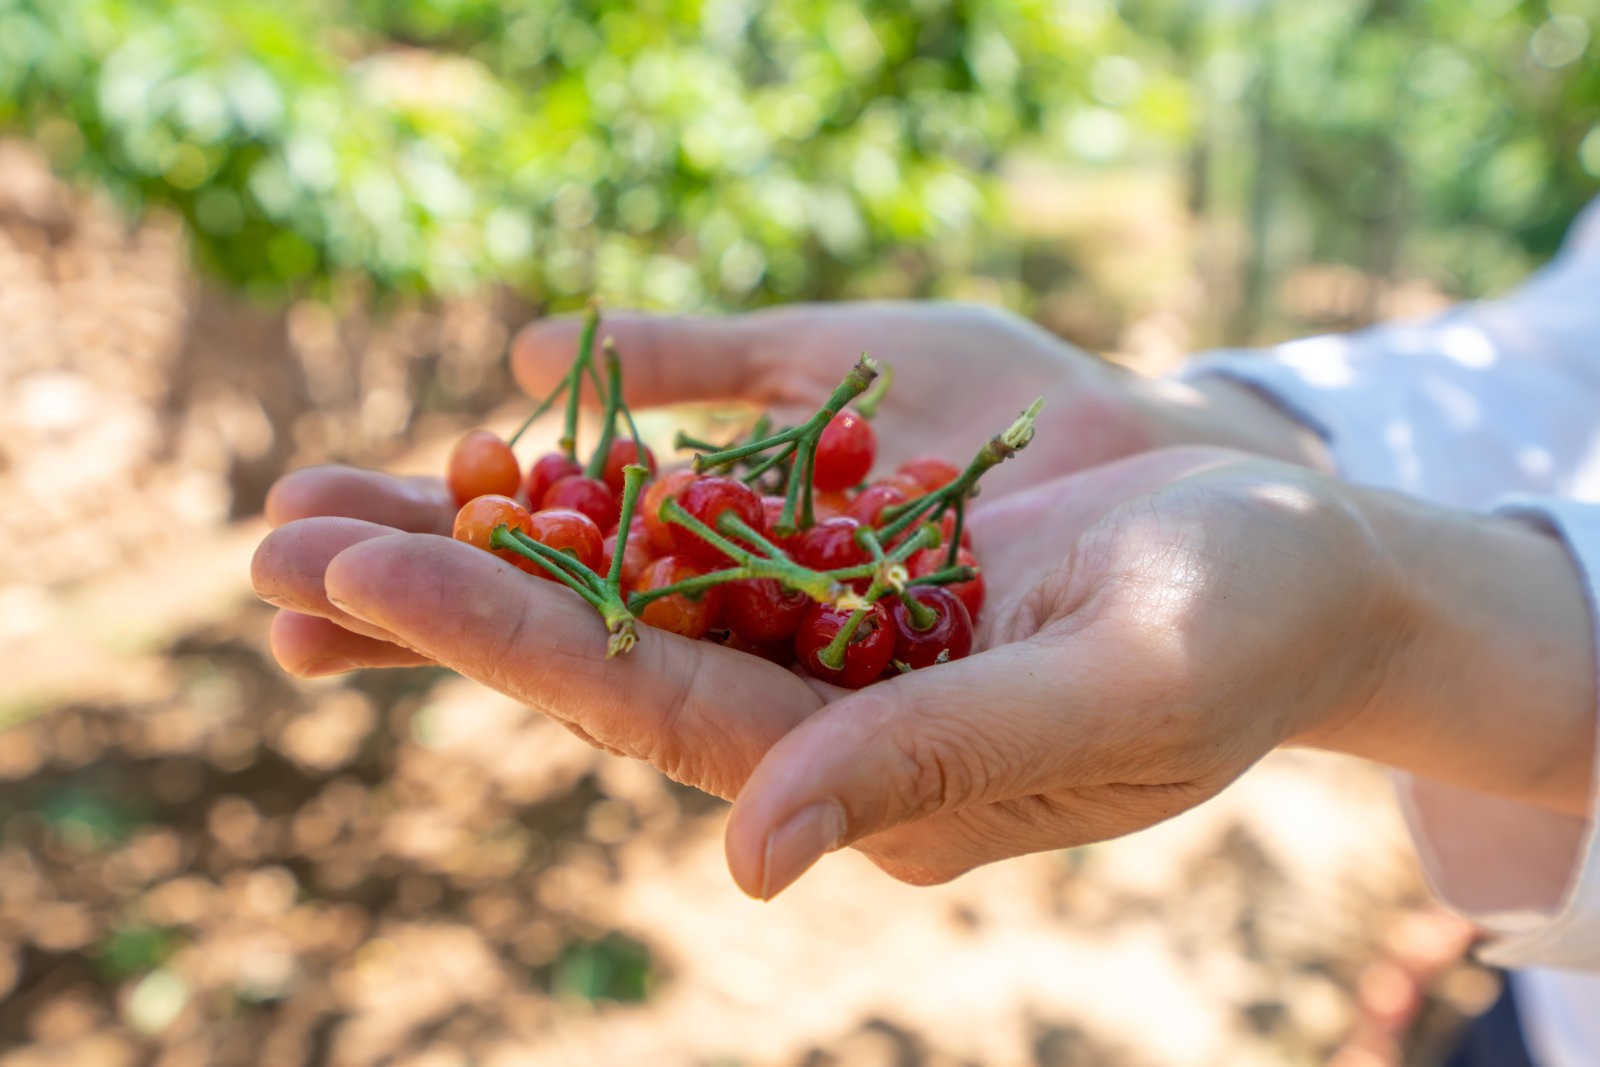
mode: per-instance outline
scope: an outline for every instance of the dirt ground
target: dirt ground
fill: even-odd
[[[1320,1064],[1350,1024],[1354,984],[1387,919],[1422,894],[1384,776],[1362,763],[1305,752],[1278,753],[1203,808],[1131,839],[989,867],[933,890],[899,886],[852,853],[832,857],[776,903],[757,904],[736,892],[721,862],[722,805],[644,767],[594,752],[548,721],[448,673],[422,670],[298,683],[279,672],[264,651],[268,610],[249,597],[247,570],[266,486],[284,468],[329,457],[435,470],[448,440],[472,420],[514,420],[501,359],[508,332],[528,311],[500,293],[376,316],[360,291],[274,310],[215,292],[189,269],[178,227],[158,218],[129,228],[111,206],[55,181],[26,147],[0,143],[0,500],[0,781],[0,1067],[268,1065],[447,1067],[565,1064],[1188,1067]],[[1456,1024],[1449,982],[1425,1014],[1434,1035]]]

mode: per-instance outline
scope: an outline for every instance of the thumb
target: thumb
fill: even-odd
[[[776,399],[769,389],[760,327],[749,317],[695,317],[606,312],[600,320],[596,343],[612,337],[621,359],[628,403],[641,407],[695,400],[740,399],[767,402]],[[533,397],[548,394],[567,371],[576,353],[582,329],[582,316],[569,315],[536,321],[523,328],[512,343],[512,370],[520,386]]]
[[[824,853],[904,823],[976,804],[1032,795],[1084,772],[1071,764],[1092,748],[1099,718],[1062,683],[1061,652],[1038,641],[1009,644],[958,662],[900,676],[836,701],[786,734],[765,755],[735,801],[726,831],[727,858],[734,878],[746,893],[766,900],[796,879]]]

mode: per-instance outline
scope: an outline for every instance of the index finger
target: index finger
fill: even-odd
[[[822,698],[797,676],[758,657],[640,625],[639,641],[631,652],[607,659],[605,630],[594,610],[561,585],[532,577],[488,553],[443,537],[393,534],[359,542],[339,553],[328,565],[323,579],[328,597],[337,606],[455,670],[577,726],[602,745],[648,761],[674,779],[729,798],[778,738],[821,706]]]
[[[776,399],[756,324],[750,317],[695,317],[606,312],[600,320],[597,344],[607,337],[614,339],[621,360],[627,402],[640,407],[699,400],[742,399],[764,402]],[[583,317],[570,315],[538,320],[523,328],[511,344],[512,371],[521,387],[531,396],[542,397],[555,387],[576,357]]]

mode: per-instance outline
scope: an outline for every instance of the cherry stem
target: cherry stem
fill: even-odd
[[[956,501],[972,495],[979,479],[986,472],[1024,448],[1033,438],[1036,419],[1045,402],[1040,396],[1005,431],[986,442],[959,476],[945,485],[913,501],[887,509],[885,513],[891,520],[878,531],[881,538],[890,540],[924,515],[935,517]]]
[[[839,671],[843,668],[846,649],[870,609],[871,606],[856,608],[827,645],[817,652],[817,658],[820,663],[831,670]]]
[[[630,464],[623,467],[624,485],[620,506],[619,520],[611,565],[605,583],[608,590],[620,598],[621,574],[633,515],[645,480],[648,476],[648,468],[638,464]]]
[[[518,530],[513,530],[502,524],[491,531],[490,544],[492,548],[509,550],[538,563],[596,607],[601,607],[599,577],[582,563],[566,553],[552,549]]]
[[[795,511],[799,508],[803,527],[810,525],[814,515],[811,498],[811,472],[817,441],[830,420],[849,402],[863,393],[878,376],[877,363],[863,354],[820,409],[805,422],[751,442],[716,451],[698,454],[693,460],[693,469],[698,473],[725,466],[740,459],[786,445],[793,445],[798,459],[785,500],[784,509],[776,528],[777,533],[786,534],[795,531]]]
[[[884,364],[881,369],[881,376],[855,402],[854,407],[857,413],[869,420],[875,417],[893,382],[894,376],[892,365]]]
[[[763,551],[769,559],[788,559],[788,554],[746,523],[736,514],[731,511],[725,511],[718,517],[717,526],[719,532],[744,539]]]
[[[913,629],[920,632],[929,630],[939,622],[940,614],[937,610],[926,605],[909,590],[902,590],[897,595],[907,611],[910,624]]]
[[[606,656],[610,658],[633,648],[637,640],[633,616],[620,596],[618,586],[608,579],[603,580],[582,562],[566,553],[549,548],[521,531],[511,529],[502,524],[491,532],[490,543],[492,547],[511,550],[537,563],[563,584],[577,593],[600,613],[609,635]]]
[[[921,585],[940,585],[957,584],[975,579],[978,575],[977,569],[966,565],[960,565],[939,570],[923,576],[911,579],[908,585],[914,586]]]
[[[842,593],[839,584],[831,575],[800,566],[778,554],[778,558],[764,558],[756,555],[747,548],[731,541],[686,511],[678,501],[669,497],[661,506],[659,516],[663,521],[683,526],[742,565],[724,581],[736,578],[772,578],[823,603],[832,603]]]
[[[954,518],[950,540],[945,559],[945,565],[948,567],[957,565],[964,525],[965,497],[957,497],[952,506]]]
[[[544,414],[560,399],[567,389],[569,382],[569,378],[563,377],[549,394],[537,405],[533,411],[510,437],[507,442],[509,446],[514,448],[518,441],[537,419]]]
[[[569,459],[576,461],[576,440],[581,383],[585,367],[591,364],[595,337],[599,320],[598,304],[591,301],[587,309],[578,348],[578,353],[568,371],[566,405],[563,435],[558,443]]]
[[[622,372],[620,360],[612,339],[607,337],[603,343],[607,385],[603,391],[604,403],[600,437],[584,471],[585,475],[592,479],[599,479],[603,476],[610,449],[615,438],[617,420],[621,407]],[[639,452],[638,458],[643,460],[643,453]]]
[[[759,463],[752,466],[743,477],[743,481],[747,484],[752,484],[770,469],[786,460],[794,454],[796,447],[793,443],[766,457]]]

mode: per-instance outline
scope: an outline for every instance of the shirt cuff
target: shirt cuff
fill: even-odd
[[[1592,787],[1589,816],[1581,819],[1401,774],[1397,776],[1401,805],[1429,880],[1440,899],[1498,936],[1479,951],[1485,962],[1506,967],[1535,966],[1600,970],[1600,813],[1600,783]],[[1516,496],[1502,498],[1493,509],[1498,513],[1540,523],[1562,538],[1578,565],[1596,630],[1596,661],[1600,664],[1600,506],[1550,498]],[[1597,754],[1594,773],[1600,779],[1600,758]]]

